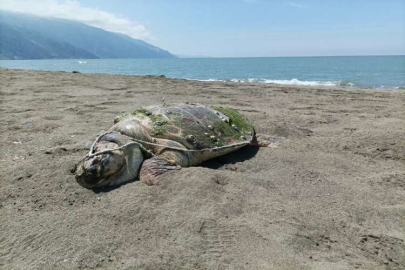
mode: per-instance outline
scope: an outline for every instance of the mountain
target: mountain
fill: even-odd
[[[56,59],[73,58],[79,59],[86,58],[84,59],[100,58],[95,55],[85,50],[80,49],[66,42],[59,42],[48,38],[38,33],[28,31],[22,28],[5,24],[0,21],[0,59],[51,59],[58,58]]]
[[[19,13],[0,11],[0,59],[50,59],[85,58],[89,59],[94,58],[174,58],[175,56],[164,50],[143,41],[135,39],[123,34],[110,32],[75,21],[55,18],[48,18]]]

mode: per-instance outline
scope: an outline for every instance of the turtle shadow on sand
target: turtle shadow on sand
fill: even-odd
[[[220,169],[224,166],[228,164],[235,164],[241,162],[243,162],[252,158],[256,155],[259,150],[260,147],[253,146],[249,146],[238,150],[238,151],[234,152],[203,162],[200,166],[205,168],[214,169]]]
[[[131,183],[139,181],[139,179],[135,179],[128,182],[124,183],[123,183],[119,185],[109,186],[98,187],[94,187],[90,189],[94,193],[96,194],[105,193],[109,192]]]

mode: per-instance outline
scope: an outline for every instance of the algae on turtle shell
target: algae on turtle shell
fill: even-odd
[[[161,138],[165,138],[170,134],[183,137],[188,138],[188,142],[193,144],[193,149],[201,149],[209,147],[217,147],[227,145],[233,141],[238,142],[244,141],[253,136],[253,126],[244,116],[235,109],[227,107],[212,107],[212,114],[208,114],[205,110],[199,117],[197,112],[193,112],[193,106],[188,105],[182,108],[173,107],[168,109],[161,110],[154,107],[146,107],[133,110],[131,113],[125,115],[117,116],[114,122],[116,123],[126,118],[133,117],[139,120],[145,120],[151,128],[152,135]]]
[[[222,133],[217,137],[222,143],[225,138],[233,137],[234,139],[241,140],[241,134],[250,136],[254,135],[252,133],[253,127],[245,117],[236,110],[232,108],[226,107],[212,107],[216,110],[227,116],[229,119],[229,123],[224,121],[218,122],[214,126],[214,130],[220,131]]]
[[[154,114],[148,110],[144,108],[139,108],[141,109],[137,109],[133,110],[130,114],[123,114],[115,117],[114,119],[114,123],[117,123],[123,120],[132,116],[135,116],[136,118],[143,119],[147,118],[151,120],[152,126],[154,131],[154,135],[163,135],[166,131],[165,126],[168,122],[164,120],[162,115],[158,114]]]

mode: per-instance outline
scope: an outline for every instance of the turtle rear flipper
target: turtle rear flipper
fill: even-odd
[[[251,144],[252,146],[261,147],[276,147],[281,143],[285,141],[285,138],[283,137],[276,137],[264,134],[255,134],[254,138],[252,139]]]

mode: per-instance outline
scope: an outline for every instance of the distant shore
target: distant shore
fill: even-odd
[[[346,89],[341,87],[303,86],[258,83],[208,82],[166,78],[161,76],[140,76],[2,69],[0,73],[1,152],[0,181],[0,228],[3,233],[0,269],[89,269],[99,267],[109,269],[163,269],[221,269],[405,269],[405,90]],[[194,168],[187,168],[165,175],[161,186],[149,187],[136,181],[108,191],[95,192],[83,188],[76,183],[71,171],[74,166],[88,151],[86,147],[100,133],[109,129],[115,116],[142,106],[161,102],[170,103],[188,102],[231,107],[239,110],[253,122],[257,132],[287,139],[276,148],[247,148]]]

